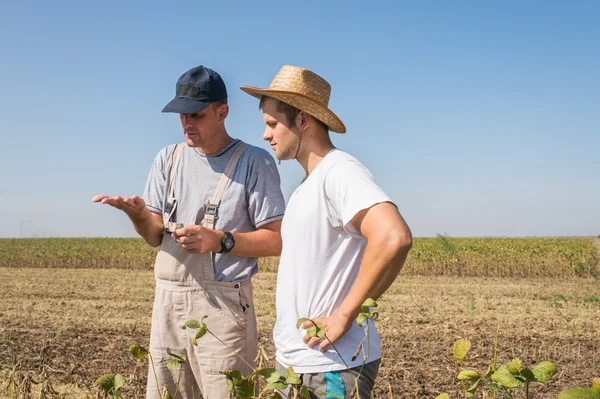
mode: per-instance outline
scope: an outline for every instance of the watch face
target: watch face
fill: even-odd
[[[230,238],[226,238],[224,243],[225,247],[228,251],[232,249],[233,247],[233,240],[230,239]]]

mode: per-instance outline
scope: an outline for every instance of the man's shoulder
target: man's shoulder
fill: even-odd
[[[163,167],[169,163],[175,150],[175,147],[180,143],[173,143],[175,144],[170,144],[160,149],[156,154],[154,159],[154,163],[159,165]]]
[[[183,148],[188,147],[183,143],[174,143],[166,146],[160,149],[157,154],[157,158],[161,158],[165,159],[171,156],[175,150],[176,146],[181,145],[185,146]]]
[[[252,163],[256,162],[260,164],[268,163],[266,164],[274,163],[275,161],[271,154],[263,148],[246,143],[240,140],[240,143],[246,144],[246,148],[243,155],[248,161]]]
[[[344,151],[337,149],[335,149],[325,158],[326,162],[325,174],[329,174],[333,170],[348,168],[352,168],[353,169],[357,167],[361,169],[367,169],[357,158],[350,154]]]

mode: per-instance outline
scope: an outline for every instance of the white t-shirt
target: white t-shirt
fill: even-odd
[[[292,195],[287,206],[281,228],[283,244],[278,273],[276,301],[277,307],[277,319],[274,331],[277,361],[285,367],[291,366],[299,373],[334,371],[344,369],[344,363],[330,346],[324,354],[320,352],[317,345],[311,349],[303,342],[304,330],[295,328],[299,318],[327,317],[337,310],[350,290],[359,271],[367,241],[350,222],[359,211],[383,202],[392,202],[376,183],[372,175],[357,159],[342,151],[335,149],[330,151]],[[334,344],[350,367],[359,366],[363,361],[362,352],[353,363],[352,357],[365,335],[364,329],[354,322],[349,332]],[[379,359],[381,355],[379,335],[371,319],[369,323],[370,349],[368,362]]]

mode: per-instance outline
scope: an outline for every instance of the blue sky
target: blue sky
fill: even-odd
[[[173,96],[177,78],[189,68],[202,64],[219,71],[228,86],[230,111],[226,126],[231,135],[272,151],[261,139],[264,124],[255,99],[238,90],[239,85],[266,87],[284,63],[310,68],[328,80],[333,87],[330,106],[348,127],[347,135],[334,135],[334,144],[358,157],[398,205],[416,237],[445,232],[453,236],[529,236],[596,235],[600,230],[600,2],[591,1],[419,2],[254,2],[131,2],[20,1],[0,4],[0,171],[0,237],[37,236],[135,236],[127,217],[115,209],[91,203],[93,194],[126,195],[141,194],[154,156],[163,146],[184,140],[176,116],[159,112]],[[286,199],[304,176],[301,167],[292,160],[279,166]]]

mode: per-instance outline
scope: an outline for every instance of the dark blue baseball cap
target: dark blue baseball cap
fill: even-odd
[[[191,114],[199,112],[206,108],[211,102],[227,100],[227,92],[225,84],[219,74],[211,69],[203,66],[199,66],[186,71],[178,80],[176,86],[176,97],[165,106],[162,112],[169,112],[185,114]]]

